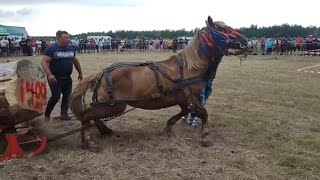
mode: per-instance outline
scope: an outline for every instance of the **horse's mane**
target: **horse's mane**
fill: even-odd
[[[184,61],[187,66],[188,69],[199,69],[203,67],[206,63],[203,59],[200,58],[199,53],[199,49],[200,41],[199,34],[196,34],[191,41],[191,43],[186,46],[181,52],[185,61]]]

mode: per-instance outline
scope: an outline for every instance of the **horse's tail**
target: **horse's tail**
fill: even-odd
[[[93,90],[94,86],[96,81],[101,79],[103,72],[97,73],[99,74],[89,76],[80,81],[79,83],[73,91],[70,97],[70,108],[71,110],[74,114],[77,119],[81,120],[82,114],[85,111],[83,101],[85,94],[89,88],[92,90]]]

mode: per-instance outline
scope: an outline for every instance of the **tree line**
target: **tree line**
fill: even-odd
[[[185,37],[183,36],[189,37],[193,37],[199,30],[200,29],[196,28],[194,30],[188,31],[184,29],[176,30],[168,30],[170,29],[163,30],[143,31],[134,31],[130,30],[130,31],[121,30],[117,31],[99,32],[93,32],[83,33],[75,35],[72,36],[84,39],[88,36],[109,36],[113,38],[126,39],[124,38],[134,39],[138,37],[141,38],[145,39],[156,38],[170,38]]]
[[[300,25],[295,25],[283,24],[281,25],[277,25],[266,27],[259,27],[256,25],[252,25],[249,27],[242,27],[236,30],[238,30],[249,38],[256,37],[256,38],[267,37],[299,37],[297,36],[306,37],[312,34],[315,38],[320,36],[320,27],[312,26],[304,27]],[[184,37],[184,36],[188,37],[192,37],[201,29],[197,28],[189,31],[184,29],[176,30],[168,30],[170,29],[163,30],[143,31],[121,30],[117,31],[99,32],[92,32],[77,34],[72,37],[77,37],[81,39],[86,39],[87,36],[109,36],[113,38],[125,39],[126,38],[133,39],[138,37],[143,39],[158,38],[171,38]]]
[[[256,25],[252,25],[249,27],[243,27],[239,29],[240,31],[248,37],[255,37],[259,38],[264,37],[299,37],[297,36],[306,37],[312,35],[315,37],[319,37],[320,33],[320,27],[312,26],[304,27],[300,25],[295,25],[284,24],[280,25],[276,25],[267,27],[259,27]]]

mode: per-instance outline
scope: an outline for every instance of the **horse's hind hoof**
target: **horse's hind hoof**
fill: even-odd
[[[110,137],[115,135],[117,134],[113,131],[108,131],[100,133],[102,137]]]
[[[169,138],[173,138],[177,136],[172,132],[171,133],[167,133],[167,135]]]
[[[175,135],[172,130],[171,128],[167,127],[164,129],[165,136],[166,135],[169,137],[175,137]]]
[[[81,145],[82,149],[89,150],[91,152],[97,153],[97,152],[101,151],[101,148],[97,145],[89,145],[88,143],[84,143]]]
[[[88,149],[90,152],[97,153],[101,151],[101,148],[97,145],[92,145],[88,147]]]
[[[202,140],[201,143],[203,147],[211,147],[213,145],[211,141],[207,140]]]

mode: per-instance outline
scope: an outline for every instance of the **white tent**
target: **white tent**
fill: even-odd
[[[93,38],[93,39],[97,39],[97,40],[101,39],[105,40],[106,39],[113,39],[109,36],[87,36],[87,40],[89,40]]]
[[[25,28],[25,27],[9,26],[0,25],[0,36],[5,36],[9,38],[14,38],[16,37],[20,39],[23,38],[27,38],[28,34]]]

